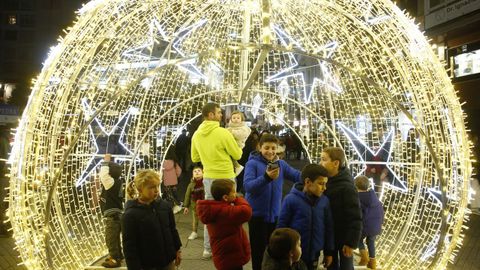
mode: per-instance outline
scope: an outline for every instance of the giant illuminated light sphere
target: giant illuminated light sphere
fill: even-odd
[[[105,0],[90,2],[81,9],[76,23],[52,50],[38,78],[17,131],[11,161],[10,219],[14,228],[14,237],[25,265],[30,269],[80,269],[106,253],[103,237],[103,223],[99,205],[100,184],[98,178],[99,163],[106,152],[112,153],[123,166],[127,181],[140,168],[148,167],[160,170],[165,152],[182,128],[199,115],[202,105],[211,100],[228,107],[239,106],[250,118],[257,117],[283,125],[309,138],[304,143],[311,161],[318,162],[322,147],[326,144],[344,148],[353,175],[363,174],[367,165],[383,165],[387,170],[387,181],[383,183],[381,198],[386,209],[385,229],[377,241],[377,259],[384,269],[443,269],[462,240],[462,225],[467,212],[468,184],[471,168],[468,142],[461,108],[451,83],[441,63],[435,56],[425,38],[412,21],[390,1],[262,0],[185,1],[177,0]]]

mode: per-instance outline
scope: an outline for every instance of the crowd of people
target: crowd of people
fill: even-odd
[[[127,189],[130,199],[126,203],[122,213],[122,206],[118,199],[119,171],[109,155],[105,156],[100,175],[102,186],[102,209],[106,223],[105,238],[110,255],[102,265],[111,268],[120,266],[124,258],[129,270],[173,269],[182,263],[181,243],[173,215],[183,209],[184,214],[192,213],[192,230],[188,240],[198,239],[198,225],[200,220],[204,225],[203,252],[199,257],[212,260],[217,269],[233,270],[240,269],[251,260],[253,270],[268,269],[317,269],[320,263],[328,269],[353,269],[353,249],[360,248],[361,264],[376,270],[375,249],[375,238],[380,233],[383,220],[383,207],[370,186],[368,178],[361,176],[354,181],[346,165],[345,154],[341,148],[327,147],[322,150],[320,164],[308,164],[300,171],[294,168],[278,155],[282,147],[280,140],[274,135],[266,133],[252,139],[252,131],[245,124],[243,114],[238,111],[233,112],[228,128],[221,127],[222,111],[218,104],[208,102],[202,109],[203,121],[191,138],[191,147],[182,153],[191,153],[191,161],[196,164],[182,204],[177,193],[178,178],[187,162],[178,162],[171,151],[167,153],[160,173],[153,170],[139,170]],[[285,180],[294,182],[292,190],[282,200],[282,191]],[[124,248],[120,250],[120,232]],[[248,235],[244,228],[244,223],[248,223]],[[163,190],[163,200],[160,196],[160,185]]]

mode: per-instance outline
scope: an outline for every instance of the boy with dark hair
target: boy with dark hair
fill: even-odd
[[[110,154],[106,154],[102,163],[99,175],[102,185],[102,189],[100,197],[100,205],[105,221],[105,240],[109,253],[109,257],[102,263],[102,267],[111,268],[121,267],[121,262],[124,258],[120,242],[121,232],[121,217],[123,209],[122,184],[120,178],[122,171],[122,167],[113,161]]]
[[[345,163],[345,154],[341,148],[333,147],[328,147],[322,150],[320,164],[325,167],[328,173],[328,177],[327,188],[324,194],[327,196],[330,201],[333,219],[335,224],[334,229],[335,251],[333,255],[333,261],[328,270],[353,270],[353,249],[356,249],[360,238],[362,227],[362,218],[357,191],[353,183],[352,177]]]
[[[325,168],[320,165],[314,164],[307,164],[302,171],[302,177],[303,183],[297,183],[293,186],[291,191],[284,199],[281,210],[277,227],[279,228],[286,227],[291,228],[299,232],[301,236],[302,258],[309,270],[317,269],[318,259],[321,251],[324,250],[324,266],[327,267],[332,263],[332,255],[334,250],[333,229],[333,221],[328,198],[322,195],[326,188],[328,172]]]
[[[307,269],[304,263],[300,259],[302,252],[300,236],[298,232],[289,228],[279,228],[274,230],[270,237],[268,246],[265,251],[262,263],[262,270],[305,270]]]
[[[359,176],[355,178],[355,185],[357,188],[363,215],[363,226],[362,235],[359,243],[359,247],[361,258],[359,265],[366,265],[370,269],[376,269],[375,248],[375,244],[376,236],[380,234],[381,232],[384,216],[384,212],[382,203],[379,200],[374,190],[369,188],[370,184],[369,179],[365,176]],[[363,242],[366,237],[368,253]]]
[[[249,233],[252,252],[252,264],[253,270],[260,270],[264,252],[269,240],[271,234],[275,228],[279,214],[281,205],[283,182],[285,178],[295,182],[301,182],[301,175],[299,171],[291,167],[283,160],[279,160],[276,153],[279,141],[274,135],[268,134],[264,134],[260,139],[258,152],[252,152],[245,166],[244,183],[244,187],[246,194],[246,198],[252,207],[253,211],[253,216],[249,223]]]
[[[211,192],[215,200],[201,200],[197,201],[197,212],[200,219],[207,227],[210,238],[210,244],[212,249],[213,261],[216,269],[225,270],[232,270],[241,269],[250,259],[250,249],[247,236],[245,231],[242,227],[242,224],[248,221],[252,214],[252,209],[245,199],[236,196],[234,181],[227,179],[217,179],[212,183]]]

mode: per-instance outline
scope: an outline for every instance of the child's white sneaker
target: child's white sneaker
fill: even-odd
[[[235,167],[235,173],[237,177],[243,170],[244,168],[245,167],[239,164],[237,165],[239,166]]]
[[[212,257],[212,253],[206,250],[204,250],[202,255],[202,259],[205,260],[207,260],[211,258]]]
[[[175,214],[179,213],[182,209],[182,207],[177,205],[176,204],[173,208],[173,210],[174,214]]]
[[[189,240],[193,240],[197,238],[198,236],[199,235],[195,232],[192,232],[188,238]]]

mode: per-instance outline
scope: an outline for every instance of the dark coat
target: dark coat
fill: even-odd
[[[362,236],[373,236],[377,235],[381,233],[382,226],[384,218],[384,211],[382,203],[379,200],[373,189],[366,192],[360,192],[358,193],[361,205],[363,220],[363,227]]]
[[[335,247],[338,251],[345,245],[355,249],[358,245],[361,236],[362,228],[362,217],[358,194],[353,182],[352,176],[347,168],[341,168],[337,175],[329,178],[327,184],[327,188],[324,194],[329,198],[334,222],[334,229]]]
[[[290,262],[288,258],[282,259],[284,260],[279,260],[271,257],[267,247],[264,253],[264,254],[261,267],[262,270],[307,270],[307,266],[305,264],[301,259],[297,262],[290,265]]]
[[[280,168],[279,177],[275,180],[270,179],[266,173],[265,174],[268,162],[259,152],[252,152],[248,161],[245,167],[244,182],[244,187],[246,194],[246,198],[253,210],[253,216],[258,217],[263,217],[265,222],[271,223],[275,223],[279,215],[281,205],[283,182],[285,178],[295,182],[301,182],[301,173],[289,165],[283,160],[277,160]]]
[[[239,268],[247,263],[250,259],[251,252],[247,234],[243,228],[242,224],[249,221],[252,215],[252,209],[246,200],[242,198],[236,198],[232,204],[224,201],[202,200],[197,200],[197,214],[202,223],[206,224],[210,238],[210,243],[212,248],[213,260],[216,269],[224,270]]]
[[[303,191],[304,183],[296,183],[292,188],[291,192],[286,196],[282,204],[282,209],[278,221],[277,228],[282,228],[286,227],[294,229],[301,235],[302,259],[306,262],[312,262],[318,259],[320,251],[325,249],[327,255],[332,255],[334,250],[333,227],[333,219],[331,213],[329,201],[325,195],[315,199],[309,198]]]
[[[122,228],[123,248],[127,266],[129,270],[135,270],[165,267],[176,258],[176,252],[181,248],[181,241],[177,230],[171,205],[161,199],[160,198],[148,205],[142,204],[135,200],[131,200],[126,203],[125,212],[122,218]]]

